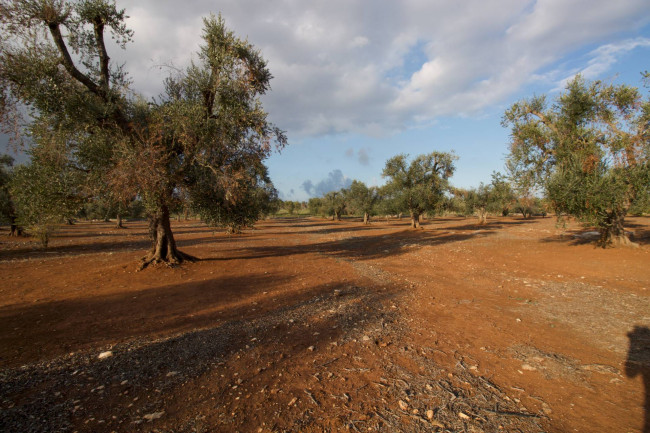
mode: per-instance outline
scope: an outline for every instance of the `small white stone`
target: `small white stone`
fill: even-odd
[[[166,412],[162,411],[160,412],[156,412],[149,414],[144,415],[143,418],[149,421],[150,421],[161,418],[164,414]]]
[[[113,352],[111,351],[104,351],[106,352],[101,352],[98,357],[98,359],[105,359],[113,356]]]

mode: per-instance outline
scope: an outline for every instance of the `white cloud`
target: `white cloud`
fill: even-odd
[[[633,32],[650,22],[650,11],[645,0],[542,0],[523,2],[519,0],[471,0],[460,2],[417,0],[398,2],[387,0],[327,0],[308,2],[289,0],[266,2],[240,0],[220,3],[226,24],[261,50],[274,77],[271,92],[264,97],[264,104],[274,122],[293,137],[352,132],[378,136],[419,123],[429,123],[438,116],[476,114],[491,106],[502,102],[532,80],[544,78],[539,72],[554,67],[555,63],[586,45],[602,45],[575,70],[594,78],[614,67],[622,54],[634,48],[647,48],[647,38],[622,40],[621,32]],[[179,66],[186,65],[200,43],[201,16],[219,12],[212,1],[198,0],[182,4],[149,0],[118,1],[118,6],[126,7],[135,33],[135,43],[128,47],[126,53],[112,56],[126,60],[135,82],[134,87],[150,96],[157,94],[166,71],[159,71],[154,65],[170,63]],[[555,71],[555,80],[560,80],[575,71]]]
[[[369,44],[370,42],[368,38],[363,36],[357,36],[351,41],[350,46],[353,48],[361,48]]]

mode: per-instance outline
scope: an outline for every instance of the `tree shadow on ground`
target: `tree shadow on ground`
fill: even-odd
[[[275,372],[282,371],[285,361],[304,355],[309,347],[325,348],[330,344],[350,332],[377,322],[391,321],[390,316],[395,314],[388,311],[382,304],[396,295],[390,291],[379,292],[368,288],[340,285],[315,286],[298,294],[293,293],[275,302],[273,294],[259,298],[265,289],[262,278],[255,276],[249,281],[238,281],[237,288],[248,291],[242,297],[243,305],[224,309],[223,317],[191,323],[187,333],[169,335],[179,329],[175,327],[163,327],[163,338],[156,339],[149,333],[138,339],[112,346],[113,357],[100,361],[96,359],[98,350],[63,357],[44,364],[27,366],[3,371],[0,381],[4,402],[13,402],[0,414],[0,424],[24,427],[22,431],[73,431],[85,421],[89,412],[103,420],[102,431],[123,430],[122,420],[142,419],[144,413],[151,412],[170,398],[182,398],[185,405],[192,394],[185,388],[195,378],[214,370],[229,360],[260,350],[259,366],[268,366],[276,363]],[[81,300],[67,307],[80,310],[93,309],[102,310],[131,303],[131,295],[117,297]],[[176,293],[183,297],[187,291],[197,292],[193,283],[151,290],[160,296]],[[212,395],[229,397],[235,377],[226,377],[222,389],[211,390]],[[247,381],[256,375],[264,375],[264,368],[249,372],[242,371],[240,377]],[[106,336],[106,341],[92,341],[94,347],[116,342],[114,336]],[[40,314],[39,308],[25,307],[21,314]],[[148,307],[149,321],[155,322],[160,316]],[[234,285],[234,281],[216,281],[215,285]],[[314,352],[314,361],[328,355]],[[103,327],[102,317],[95,317],[94,322]],[[132,317],[125,315],[120,319],[135,323]],[[73,406],[83,399],[83,410]],[[49,358],[52,353],[46,351],[40,356]],[[134,394],[142,397],[138,402],[133,399]],[[102,384],[101,392],[96,391],[97,384]],[[50,309],[62,306],[49,305]]]
[[[644,422],[643,433],[650,433],[650,328],[643,326],[636,326],[627,335],[629,339],[629,349],[627,358],[625,364],[625,371],[627,377],[634,378],[640,375],[643,381],[645,395],[644,412]]]
[[[35,241],[25,244],[20,248],[8,249],[0,250],[0,261],[49,258],[65,256],[74,256],[99,253],[133,251],[140,251],[144,254],[151,248],[152,242],[147,238],[141,239],[127,239],[123,241],[104,241],[84,243],[68,243],[62,244],[61,241],[53,241],[54,245],[42,248],[39,243]],[[231,241],[231,239],[208,236],[199,238],[181,239],[176,240],[177,246],[181,249],[201,245],[214,243]]]
[[[312,243],[308,244],[283,246],[265,246],[245,248],[239,248],[223,251],[228,257],[206,258],[201,260],[212,261],[246,260],[273,257],[279,257],[308,254],[322,254],[334,257],[348,259],[374,259],[397,256],[407,253],[412,246],[431,246],[463,241],[476,237],[483,237],[493,235],[495,231],[482,230],[478,233],[456,233],[452,230],[442,233],[431,231],[408,230],[381,235],[359,236],[349,237],[344,239]]]
[[[328,287],[317,287],[310,290],[282,291],[283,287],[294,278],[283,274],[251,274],[246,276],[213,278],[209,280],[183,283],[134,291],[126,289],[105,296],[79,297],[59,301],[12,305],[0,308],[0,358],[3,364],[12,359],[17,359],[23,362],[36,359],[41,352],[59,355],[90,345],[99,346],[126,339],[149,335],[163,335],[202,327],[206,324],[248,316],[289,302],[292,297],[296,300],[311,296],[315,292],[326,291]]]

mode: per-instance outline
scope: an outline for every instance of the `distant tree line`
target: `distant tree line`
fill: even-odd
[[[635,245],[629,238],[624,225],[626,215],[642,215],[650,212],[650,100],[637,88],[624,85],[608,85],[598,81],[590,83],[578,76],[567,84],[566,90],[552,104],[543,96],[518,101],[504,113],[502,124],[511,128],[510,152],[506,160],[507,175],[493,173],[491,182],[471,189],[454,188],[449,183],[456,157],[452,154],[440,152],[417,156],[409,161],[407,155],[399,155],[387,160],[382,176],[388,180],[383,187],[368,187],[355,179],[350,188],[330,192],[323,197],[310,199],[308,206],[312,214],[327,215],[339,220],[343,214],[363,215],[365,224],[374,215],[410,215],[412,227],[417,227],[422,214],[436,215],[447,213],[462,215],[476,215],[478,224],[485,224],[489,214],[505,216],[512,213],[519,213],[525,218],[554,212],[560,223],[570,216],[588,226],[597,228],[600,233],[599,246]],[[646,71],[643,75],[646,87],[650,85],[650,74]]]
[[[455,156],[450,153],[435,152],[431,154],[418,156],[409,162],[408,155],[399,155],[389,160],[383,173],[388,181],[384,186],[378,187],[373,186],[369,187],[359,180],[353,180],[350,187],[328,193],[323,196],[309,199],[307,206],[310,214],[340,220],[342,216],[351,215],[362,217],[364,224],[368,224],[373,216],[409,216],[413,229],[418,227],[422,216],[454,215],[467,217],[475,216],[479,225],[486,224],[488,215],[506,216],[512,214],[520,214],[527,219],[534,215],[546,216],[550,205],[546,199],[517,194],[516,189],[507,177],[500,173],[493,173],[491,183],[468,189],[453,187],[448,181],[454,169]],[[287,204],[292,202],[284,202],[284,208],[290,208]]]

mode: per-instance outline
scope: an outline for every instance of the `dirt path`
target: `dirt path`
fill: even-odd
[[[216,234],[196,221],[174,224],[179,247],[204,260],[173,269],[163,268],[135,272],[137,259],[147,245],[145,224],[133,222],[128,230],[115,230],[104,224],[81,224],[64,228],[48,252],[33,249],[29,241],[0,240],[0,272],[5,283],[0,289],[0,431],[252,431],[403,431],[640,432],[648,411],[643,380],[650,381],[650,316],[649,219],[631,220],[631,226],[642,245],[639,249],[601,250],[572,237],[578,226],[559,230],[551,219],[525,221],[514,218],[498,219],[479,229],[468,219],[435,219],[416,231],[408,230],[406,221],[377,222],[367,227],[356,221],[337,222],[298,218],[267,221],[239,237]],[[111,350],[112,356],[99,361],[98,353]]]

